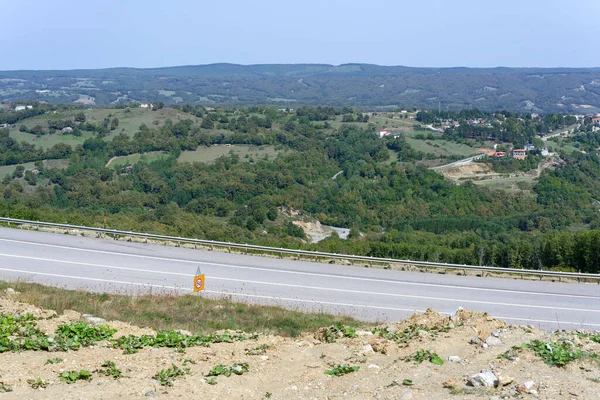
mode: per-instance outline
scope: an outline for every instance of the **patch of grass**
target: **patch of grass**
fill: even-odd
[[[12,175],[18,165],[22,165],[27,170],[31,169],[35,167],[34,162],[28,162],[30,163],[25,163],[13,165],[8,165],[0,166],[0,179],[3,178],[7,174]],[[46,169],[53,168],[62,169],[66,169],[70,162],[69,160],[53,159],[48,160],[44,160],[43,164]]]
[[[27,382],[33,389],[47,388],[49,386],[50,382],[49,382],[38,377],[39,378],[33,379],[28,379]]]
[[[233,334],[226,333],[219,335],[212,334],[205,336],[199,334],[190,336],[183,334],[178,331],[171,330],[158,332],[156,336],[150,335],[137,336],[131,335],[127,336],[123,336],[113,342],[113,346],[124,350],[124,354],[133,354],[145,347],[158,347],[176,348],[180,352],[185,352],[184,349],[188,347],[199,346],[207,346],[211,343],[231,343],[244,340],[257,338],[257,334],[250,335],[233,333]]]
[[[352,338],[356,337],[356,330],[352,327],[346,326],[340,323],[337,323],[327,329],[324,333],[324,341],[327,343],[333,343],[339,338],[347,337]]]
[[[548,365],[552,366],[563,367],[572,361],[579,359],[599,359],[599,354],[585,352],[578,348],[572,346],[572,344],[565,342],[553,342],[555,341],[543,342],[538,340],[534,340],[529,343],[523,345],[523,348],[530,349],[544,361]]]
[[[408,136],[405,137],[407,142],[414,150],[423,152],[424,153],[432,153],[438,156],[450,156],[455,155],[463,157],[467,157],[480,153],[477,149],[466,145],[448,141],[446,140],[426,140],[418,139]]]
[[[325,371],[325,374],[338,377],[341,376],[358,371],[360,368],[360,366],[353,366],[346,364],[336,364],[330,366],[333,367],[329,370]]]
[[[426,360],[436,365],[443,365],[443,361],[436,353],[429,351],[431,350],[426,350],[420,349],[409,355],[404,358],[405,362],[413,361],[418,364],[420,364]]]
[[[48,359],[45,364],[45,365],[58,364],[64,362],[64,359],[60,358],[51,358],[53,359]]]
[[[189,368],[180,368],[173,364],[170,368],[164,369],[156,373],[152,378],[155,379],[163,386],[173,386],[173,383],[176,378],[189,374],[190,370]]]
[[[161,152],[150,152],[148,153],[138,154],[134,154],[123,156],[116,157],[112,159],[107,163],[107,167],[120,167],[129,164],[133,165],[139,162],[149,163],[157,160],[169,158],[168,154]]]
[[[246,363],[235,363],[228,367],[221,364],[217,365],[208,372],[207,377],[224,375],[223,376],[229,377],[233,374],[237,375],[241,375],[244,373],[249,371],[249,365]]]
[[[451,329],[449,325],[439,329],[434,328],[430,329],[420,325],[413,325],[406,328],[402,331],[391,331],[386,328],[377,328],[372,331],[374,334],[395,342],[402,347],[406,347],[412,339],[418,336],[423,332],[425,332],[429,335],[430,339],[435,339],[440,332],[449,332]]]
[[[214,161],[218,158],[230,154],[230,152],[239,156],[241,161],[249,161],[251,158],[257,161],[267,156],[271,159],[275,159],[280,152],[272,146],[261,146],[241,145],[237,144],[232,146],[220,145],[215,145],[208,147],[202,146],[194,151],[183,151],[178,159],[179,162],[202,162],[209,163]]]
[[[480,397],[486,396],[490,396],[497,392],[492,389],[485,388],[479,387],[474,387],[472,388],[453,388],[448,392],[452,395],[465,395],[482,396]]]
[[[295,336],[302,332],[313,332],[320,327],[341,324],[356,328],[370,326],[351,318],[322,313],[307,313],[270,306],[261,306],[234,302],[224,299],[217,300],[191,295],[163,295],[141,294],[137,296],[129,296],[113,294],[101,294],[72,290],[66,290],[32,283],[0,281],[0,291],[10,287],[21,293],[18,300],[47,309],[52,309],[60,313],[68,309],[94,315],[105,319],[126,321],[139,326],[147,326],[157,330],[185,329],[189,331],[207,334],[220,330],[239,330],[247,332],[260,332],[288,336]],[[234,312],[240,308],[245,312]]]
[[[269,347],[268,345],[264,344],[257,347],[250,349],[245,349],[245,354],[247,355],[254,356],[266,354],[266,352]]]
[[[13,390],[13,388],[12,387],[7,385],[2,382],[0,382],[0,393],[12,392]]]
[[[91,381],[92,377],[90,371],[86,370],[82,370],[78,371],[72,370],[74,371],[65,371],[59,374],[60,381],[70,384],[77,382],[78,380]]]
[[[122,372],[117,368],[115,363],[111,361],[105,361],[101,366],[108,369],[103,370],[99,370],[98,372],[106,376],[111,376],[116,379],[121,378],[122,376]]]

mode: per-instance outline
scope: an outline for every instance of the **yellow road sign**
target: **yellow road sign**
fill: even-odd
[[[198,292],[204,290],[205,282],[205,275],[201,273],[200,269],[198,266],[194,279],[194,284],[193,286],[194,292]]]
[[[204,290],[205,280],[205,275],[203,274],[199,275],[196,275],[194,278],[194,292],[196,292]]]

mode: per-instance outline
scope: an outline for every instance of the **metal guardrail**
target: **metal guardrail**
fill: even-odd
[[[190,243],[196,245],[225,248],[230,249],[239,249],[278,254],[282,256],[286,254],[318,258],[325,258],[372,263],[401,264],[445,269],[482,271],[482,273],[489,272],[503,273],[517,275],[526,275],[544,277],[567,278],[580,280],[585,279],[596,280],[600,285],[600,274],[565,272],[538,270],[517,269],[496,267],[421,261],[351,255],[272,247],[235,243],[198,239],[186,238],[163,235],[134,232],[74,225],[25,220],[0,217],[0,221],[10,224],[27,225],[96,232],[118,236],[128,236],[181,243]]]

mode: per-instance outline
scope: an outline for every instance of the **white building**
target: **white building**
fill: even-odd
[[[26,107],[21,105],[17,106],[16,105],[14,110],[17,111],[22,111],[26,109]]]

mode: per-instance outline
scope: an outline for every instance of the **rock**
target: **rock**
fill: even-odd
[[[389,343],[388,340],[384,339],[376,338],[372,338],[369,343],[374,351],[377,352],[384,354],[387,354],[389,349],[388,348]]]
[[[471,344],[481,345],[482,344],[482,340],[477,336],[472,336],[469,341],[470,345]]]
[[[183,335],[188,336],[192,336],[192,333],[190,331],[179,329],[181,330],[177,330],[177,332]]]
[[[500,337],[500,333],[497,331],[493,332],[492,331],[491,335],[497,338],[498,338]]]
[[[451,356],[447,357],[447,360],[455,363],[459,363],[461,362],[461,358],[458,356]]]
[[[443,388],[452,389],[457,387],[457,383],[454,379],[450,378],[448,379],[442,383]]]
[[[468,382],[471,386],[476,387],[484,386],[485,387],[494,387],[498,386],[498,379],[491,371],[487,370],[483,370],[479,373],[474,375],[470,378]]]
[[[105,319],[97,317],[95,317],[92,315],[86,314],[81,315],[81,320],[91,325],[102,325],[108,323]]]
[[[486,343],[483,343],[482,346],[483,349],[486,349],[490,346]]]
[[[6,295],[10,297],[16,296],[20,294],[21,293],[16,291],[12,288],[7,288],[5,291]]]
[[[265,361],[269,359],[270,358],[266,355],[262,355],[261,358],[261,360]]]
[[[509,385],[514,382],[515,379],[514,378],[507,375],[497,375],[499,386],[505,386]]]
[[[148,397],[156,397],[156,393],[153,391],[149,391],[145,393],[145,396]]]
[[[400,400],[409,400],[413,398],[413,393],[409,391],[409,392],[404,393],[400,398]]]
[[[455,310],[455,311],[450,317],[451,320],[454,320],[458,311],[464,310],[464,308],[460,306]]]
[[[81,319],[81,314],[73,310],[64,310],[63,312],[63,316],[70,320],[77,321]]]
[[[368,369],[380,369],[380,367],[378,365],[374,364],[370,364],[368,367]]]
[[[535,384],[535,382],[530,380],[531,381],[525,381],[523,384],[524,387],[529,391],[534,388]]]
[[[477,331],[478,336],[482,341],[486,341],[491,335],[491,334],[489,331],[485,330],[482,329]]]
[[[491,336],[487,338],[485,343],[490,346],[493,346],[502,345],[502,344],[501,340],[497,337],[493,336]]]
[[[357,330],[356,333],[356,335],[360,337],[363,336],[371,336],[374,334],[370,331],[360,330]]]
[[[221,305],[217,305],[211,308],[214,310],[221,310],[225,308],[225,306]]]
[[[374,349],[373,348],[370,344],[365,344],[367,345],[364,345],[360,353],[363,355],[365,355],[369,354],[374,353]]]
[[[296,344],[300,347],[311,347],[315,346],[311,343],[307,341],[301,341]]]

